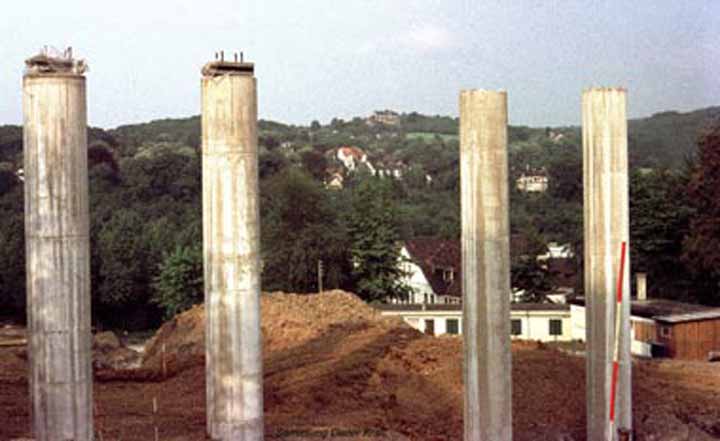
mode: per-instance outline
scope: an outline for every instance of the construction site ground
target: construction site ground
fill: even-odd
[[[316,295],[264,294],[262,301],[262,325],[264,342],[264,396],[266,439],[291,441],[327,439],[349,441],[390,440],[462,440],[463,427],[462,339],[456,336],[434,337],[423,335],[396,319],[384,318],[353,295],[337,291]],[[204,310],[200,305],[166,323],[147,344],[140,369],[118,369],[96,364],[94,386],[96,439],[103,441],[154,440],[156,432],[159,440],[205,440]],[[633,412],[637,440],[701,440],[720,439],[720,364],[663,360],[636,360],[633,367]],[[513,343],[513,428],[515,440],[585,440],[585,360],[540,343]],[[30,437],[27,353],[24,346],[5,342],[22,337],[22,329],[8,327],[0,339],[0,440]],[[153,401],[157,402],[157,413],[153,413]]]

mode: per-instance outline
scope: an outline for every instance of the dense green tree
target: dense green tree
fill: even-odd
[[[707,301],[720,302],[718,279],[720,281],[720,119],[715,125],[704,133],[700,140],[697,166],[692,173],[688,187],[690,202],[695,211],[690,223],[690,229],[689,234],[684,244],[684,256],[691,270],[706,287],[703,298]]]
[[[148,264],[148,250],[144,242],[144,218],[136,212],[131,210],[118,210],[111,219],[100,227],[96,247],[100,262],[99,280],[95,290],[99,303],[104,306],[115,307],[122,307],[146,301],[149,291],[149,284],[153,270]]]
[[[689,278],[682,261],[683,241],[687,234],[692,210],[686,190],[687,186],[687,177],[680,173],[667,170],[645,171],[636,171],[631,174],[630,185],[630,240],[633,271],[640,272],[647,272],[652,283],[650,287],[654,295],[673,297],[683,297]],[[663,287],[660,293],[655,287]]]
[[[0,196],[11,191],[18,186],[19,182],[13,170],[5,169],[0,168]]]
[[[322,182],[326,176],[327,165],[327,161],[324,155],[316,150],[305,150],[301,154],[301,159],[303,168],[318,181]]]
[[[349,217],[349,226],[353,267],[353,275],[358,294],[367,301],[383,300],[387,297],[404,298],[408,295],[409,289],[402,281],[403,272],[401,268],[399,234],[397,208],[392,191],[391,180],[372,177],[364,180],[354,189],[352,197],[352,210]]]
[[[25,292],[26,288],[24,219],[23,210],[23,187],[15,184],[12,189],[0,195],[0,242],[1,246],[0,251],[0,312],[0,317],[9,314],[14,314],[20,317],[24,317],[25,311]]]
[[[204,294],[203,275],[203,259],[201,246],[186,246],[188,247],[177,246],[173,252],[166,253],[157,274],[153,279],[152,286],[154,290],[151,301],[159,306],[163,311],[164,318],[168,319],[196,304],[202,303]]]
[[[290,167],[263,183],[261,190],[263,273],[263,290],[282,290],[290,292],[311,292],[317,290],[318,261],[323,261],[328,277],[325,283],[326,288],[336,288],[344,285],[346,281],[342,275],[347,274],[349,263],[347,233],[339,213],[335,210],[330,191],[324,189],[321,184],[302,171]]]
[[[583,195],[583,166],[581,154],[578,148],[566,148],[556,154],[549,163],[547,172],[548,178],[548,190],[553,197],[576,203],[582,203]]]
[[[261,179],[269,178],[270,177],[284,169],[289,165],[286,157],[280,152],[276,150],[265,152],[261,152],[259,156],[259,175]]]
[[[511,284],[512,288],[524,291],[521,300],[522,302],[541,303],[545,301],[547,295],[551,292],[554,287],[551,281],[551,276],[547,268],[539,263],[534,256],[522,256],[512,260],[511,275]]]

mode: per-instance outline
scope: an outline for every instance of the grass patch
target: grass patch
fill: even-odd
[[[452,141],[458,139],[458,135],[454,134],[446,134],[430,132],[410,132],[406,134],[406,139],[412,140],[419,139],[427,142],[435,140],[435,137],[438,136],[444,141]]]

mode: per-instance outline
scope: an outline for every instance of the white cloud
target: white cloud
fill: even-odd
[[[458,46],[458,40],[455,34],[443,27],[427,24],[429,25],[413,25],[398,32],[373,37],[364,41],[358,46],[357,51],[360,54],[364,54],[382,51],[393,52],[399,50],[422,52],[440,51],[454,48]]]
[[[421,26],[414,26],[403,34],[400,41],[405,45],[411,48],[422,51],[431,51],[447,49],[455,46],[457,42],[455,35],[446,28],[434,25],[425,25]]]

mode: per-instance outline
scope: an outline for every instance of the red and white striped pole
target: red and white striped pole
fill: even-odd
[[[622,301],[623,281],[625,261],[626,251],[626,243],[624,240],[621,245],[621,252],[619,270],[617,281],[616,294],[617,292],[615,315],[615,325],[614,348],[610,403],[609,416],[609,422],[610,428],[608,441],[614,441],[615,413],[615,406],[617,391],[617,385],[619,369],[619,347],[622,313]]]

